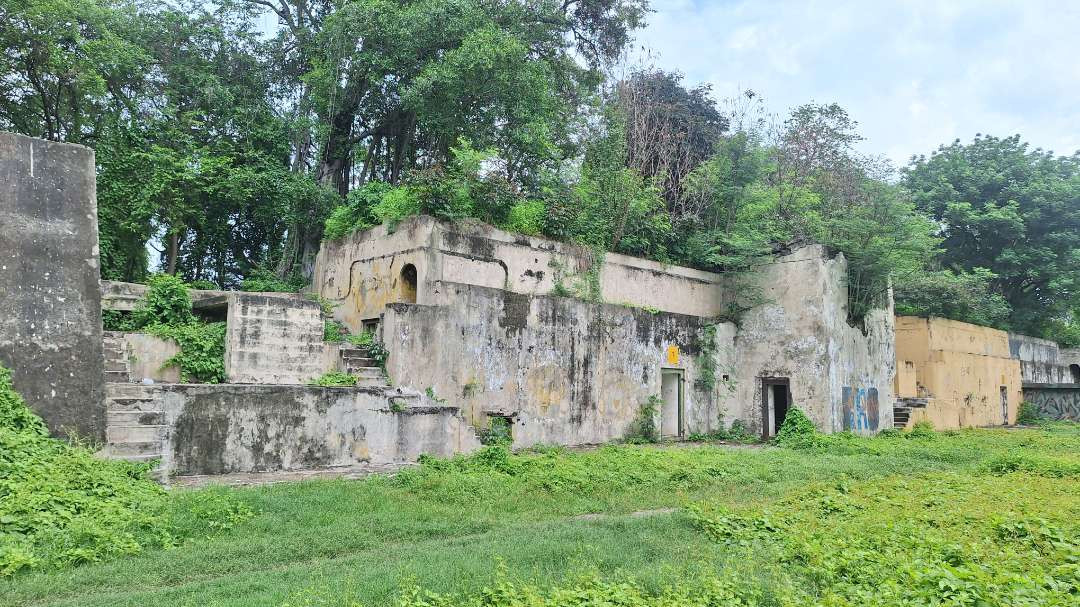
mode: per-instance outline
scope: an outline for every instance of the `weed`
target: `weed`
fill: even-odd
[[[357,377],[347,373],[336,371],[330,371],[309,382],[309,385],[328,387],[343,387],[356,386],[358,382]]]
[[[624,438],[627,443],[640,444],[656,442],[660,439],[656,422],[656,418],[663,400],[657,395],[651,395],[639,408],[637,415],[631,424]]]
[[[479,441],[484,445],[498,445],[509,446],[513,443],[512,430],[512,419],[502,416],[488,416],[488,427],[477,431]]]

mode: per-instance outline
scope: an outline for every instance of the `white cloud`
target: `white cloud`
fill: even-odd
[[[1004,136],[1019,133],[1033,145],[1066,154],[1080,149],[1080,2],[963,0],[950,2],[918,0],[908,2],[715,0],[656,0],[649,25],[638,37],[638,44],[652,51],[656,65],[685,72],[688,83],[710,82],[719,98],[750,88],[763,95],[770,109],[781,114],[793,106],[812,101],[841,103],[860,124],[864,151],[885,154],[901,165],[913,154],[925,154],[954,139],[970,140],[977,132]]]

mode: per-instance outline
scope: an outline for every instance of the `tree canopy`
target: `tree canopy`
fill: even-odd
[[[1080,256],[1080,159],[1030,149],[1018,136],[955,142],[896,171],[883,160],[858,153],[859,124],[837,104],[805,104],[776,120],[764,112],[761,97],[750,91],[720,104],[708,86],[688,86],[680,73],[646,67],[615,69],[649,12],[647,0],[227,0],[211,4],[190,0],[168,4],[129,0],[3,0],[0,7],[0,128],[96,149],[103,277],[143,281],[152,266],[183,278],[230,288],[250,284],[297,287],[309,276],[320,241],[420,212],[447,219],[476,218],[508,229],[578,243],[601,255],[611,250],[744,277],[782,251],[809,242],[819,242],[849,259],[849,311],[854,322],[885,302],[891,286],[901,313],[935,314],[1069,341],[1080,334],[1076,277]],[[266,13],[277,17],[270,33],[255,26]]]

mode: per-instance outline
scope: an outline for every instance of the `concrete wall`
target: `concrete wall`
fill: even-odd
[[[123,337],[126,345],[127,363],[131,381],[139,382],[146,378],[157,382],[176,383],[180,381],[180,368],[174,365],[166,366],[168,360],[180,353],[180,346],[173,341],[144,333],[125,333]]]
[[[323,297],[341,304],[334,314],[353,331],[360,331],[363,320],[377,318],[389,303],[407,302],[400,272],[410,263],[417,269],[419,289],[414,303],[429,304],[439,298],[438,283],[454,283],[502,289],[521,294],[548,295],[555,291],[557,282],[570,291],[583,289],[593,264],[591,251],[569,244],[507,232],[476,222],[441,223],[430,217],[412,217],[392,228],[382,225],[323,245],[316,262],[314,286]],[[721,275],[610,253],[599,266],[599,284],[604,302],[650,308],[668,312],[706,317],[718,316],[724,306],[727,292]]]
[[[324,326],[319,305],[298,294],[229,292],[228,297],[228,311],[225,356],[225,370],[229,383],[304,384],[336,367],[337,345],[323,342]]]
[[[896,349],[898,364],[912,363],[915,367],[917,387],[916,393],[900,393],[904,397],[930,397],[926,409],[912,410],[911,422],[927,420],[940,429],[974,426],[987,426],[1014,423],[1021,399],[1021,363],[1010,356],[1010,336],[1003,331],[941,318],[923,318],[902,316],[896,318]],[[1003,416],[1000,389],[1003,385],[1006,389],[1008,404],[1008,417]]]
[[[150,287],[144,284],[105,280],[101,280],[101,305],[104,310],[133,311],[145,297]],[[227,295],[229,291],[213,290],[203,290],[189,289],[189,294],[194,308],[198,309],[203,306],[211,304]]]
[[[788,379],[793,404],[803,410],[822,431],[850,430],[862,433],[872,433],[892,425],[894,359],[892,309],[872,312],[865,321],[866,332],[847,323],[846,263],[841,255],[830,259],[822,247],[815,245],[799,249],[759,269],[755,280],[764,303],[743,314],[735,341],[734,363],[735,391],[725,402],[728,417],[745,420],[756,432],[762,432],[764,413],[762,383],[767,377]]]
[[[1080,363],[1080,356],[1076,349],[1061,349],[1057,342],[1009,332],[1008,339],[1011,357],[1019,360],[1021,365],[1022,381],[1026,383],[1051,384],[1069,384],[1078,383],[1069,365]]]
[[[12,369],[15,388],[23,395],[31,408],[44,418],[54,435],[71,431],[96,440],[104,439],[103,360],[94,154],[83,146],[56,143],[0,132],[0,363]]]
[[[403,399],[412,406],[389,406],[391,401],[400,391],[377,388],[325,388],[306,386],[204,385],[166,384],[149,386],[113,383],[110,401],[109,450],[115,456],[132,455],[131,448],[161,460],[159,472],[165,476],[344,468],[361,464],[413,462],[423,453],[442,456],[471,451],[479,446],[473,429],[463,422],[457,409],[432,403],[422,398]]]
[[[1076,383],[1063,384],[1025,385],[1023,389],[1024,400],[1030,402],[1042,416],[1057,420],[1063,420],[1080,421],[1080,387]]]
[[[591,303],[572,298],[519,294],[504,290],[442,281],[433,285],[438,305],[392,304],[386,311],[382,334],[390,353],[387,370],[394,383],[423,391],[430,388],[436,397],[461,408],[468,420],[479,428],[487,425],[489,415],[512,416],[514,443],[518,448],[538,443],[595,444],[623,437],[644,402],[660,393],[662,368],[682,370],[684,381],[685,432],[705,432],[717,428],[719,386],[709,393],[696,387],[700,371],[695,359],[707,318],[650,312],[623,306]],[[732,364],[734,325],[718,324],[718,376]]]

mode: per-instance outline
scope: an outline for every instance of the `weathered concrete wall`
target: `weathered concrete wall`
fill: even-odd
[[[1051,419],[1062,420],[1080,421],[1080,386],[1073,383],[1059,384],[1025,385],[1023,389],[1024,400],[1033,404],[1041,415]]]
[[[180,382],[180,368],[174,365],[166,366],[168,360],[180,353],[180,346],[176,342],[145,333],[124,333],[123,337],[125,342],[129,373],[131,381],[139,382],[147,378],[156,382],[175,383]]]
[[[545,239],[514,234],[474,222],[443,223],[428,217],[413,217],[402,222],[391,231],[386,225],[372,228],[334,242],[324,243],[316,263],[314,286],[323,297],[341,304],[334,314],[354,332],[360,330],[363,321],[377,318],[391,302],[411,302],[403,285],[402,271],[409,263],[417,269],[418,289],[413,303],[430,304],[439,297],[438,283],[469,284],[531,295],[549,295],[555,291],[557,282],[570,291],[582,288],[593,265],[591,253],[586,249]],[[598,279],[603,301],[681,314],[714,317],[724,308],[726,291],[721,275],[610,253],[600,263]]]
[[[105,280],[101,280],[101,307],[106,310],[133,311],[145,297],[150,287],[144,284]],[[204,306],[212,304],[224,298],[229,292],[220,290],[205,290],[189,289],[189,294],[194,308],[198,309]]]
[[[381,388],[325,388],[306,386],[285,386],[160,384],[151,386],[114,384],[110,400],[109,451],[115,456],[145,455],[161,458],[159,471],[165,476],[303,470],[414,461],[423,453],[442,456],[472,451],[479,445],[472,427],[465,424],[456,408],[438,405],[416,395],[402,396],[401,391]]]
[[[229,292],[228,297],[228,311],[225,354],[225,371],[229,383],[296,384],[306,383],[337,366],[334,357],[338,351],[337,346],[323,342],[324,326],[319,305],[298,294],[286,294]]]
[[[926,409],[914,409],[911,416],[912,423],[927,419],[938,429],[998,425],[1014,422],[1022,398],[1020,362],[1010,356],[1010,336],[1004,331],[941,318],[923,318],[902,316],[896,318],[896,348],[898,364],[912,363],[915,367],[917,384],[915,393],[900,393],[905,397],[930,397]],[[1005,387],[1007,401],[1007,415],[1002,406],[1001,387]]]
[[[513,417],[514,446],[521,447],[538,443],[593,444],[622,438],[648,397],[660,394],[662,368],[683,371],[685,432],[704,432],[717,428],[719,387],[708,393],[696,387],[701,372],[696,360],[706,319],[589,302],[563,297],[528,295],[473,285],[441,282],[434,285],[438,305],[391,305],[386,312],[382,333],[389,350],[388,372],[394,383],[422,391],[430,388],[436,397],[462,409],[467,419],[478,427],[485,427],[490,415]],[[717,375],[730,366],[734,325],[722,324],[717,327],[718,354]]]
[[[0,363],[12,369],[15,387],[56,435],[71,431],[96,440],[104,439],[103,361],[94,152],[82,146],[56,143],[0,132],[0,345]]]
[[[762,382],[768,378],[788,379],[793,405],[803,410],[822,431],[850,430],[869,434],[892,425],[894,359],[892,310],[873,311],[866,320],[867,334],[847,323],[846,263],[841,255],[830,259],[823,248],[815,245],[801,248],[761,268],[756,277],[763,303],[743,314],[735,341],[734,361],[735,392],[725,403],[729,417],[745,420],[755,430],[761,433],[766,412]]]
[[[1070,364],[1077,364],[1078,360],[1076,350],[1062,349],[1056,342],[1015,333],[1008,333],[1008,343],[1011,356],[1020,361],[1023,383],[1054,384],[1080,383],[1070,368]]]

